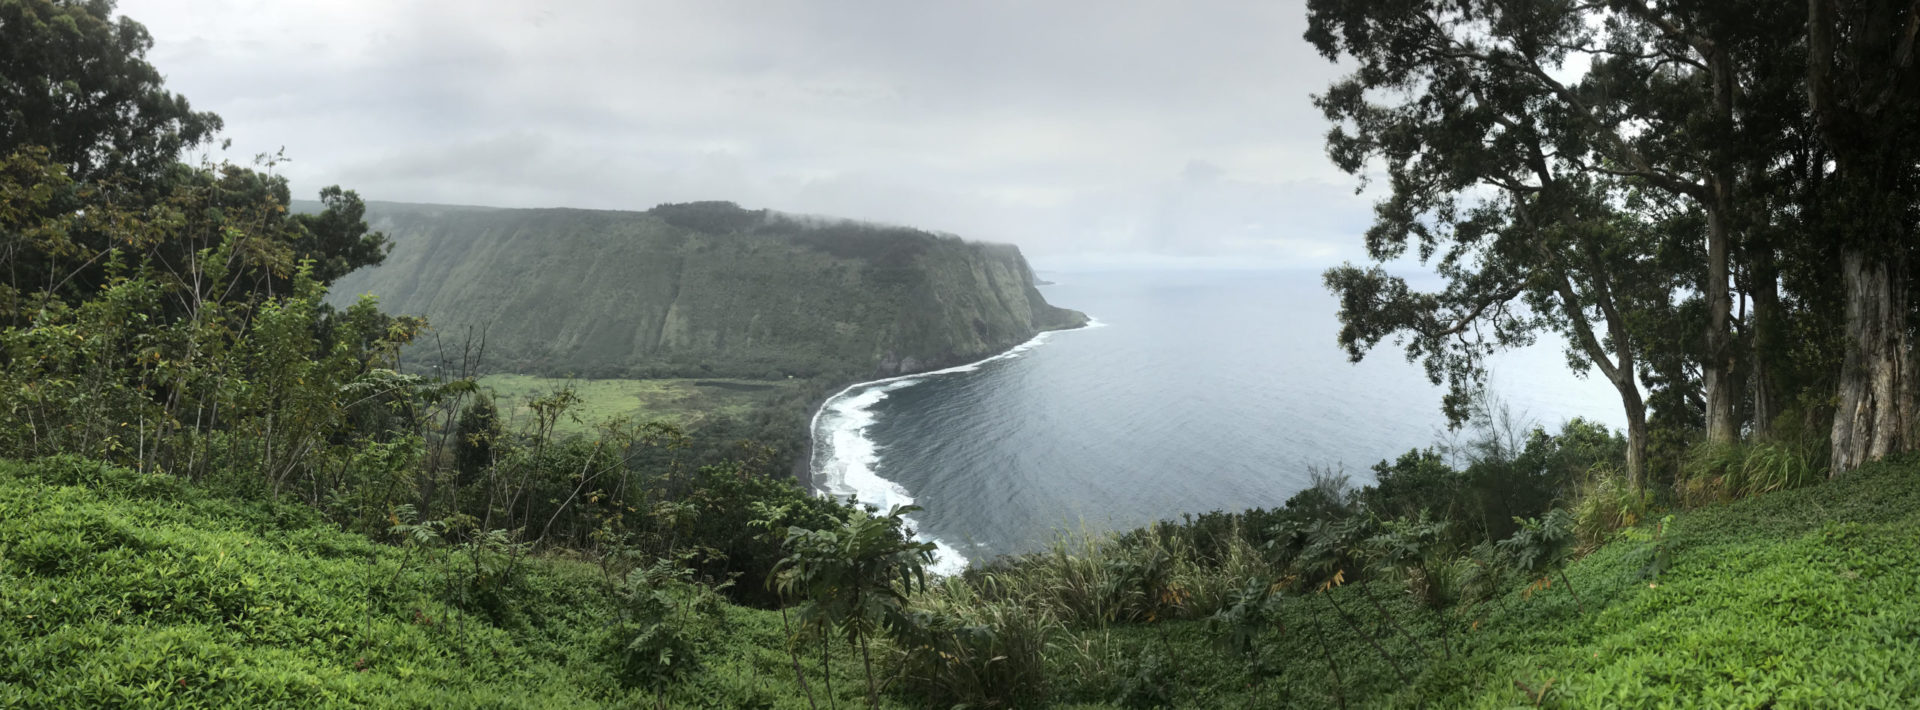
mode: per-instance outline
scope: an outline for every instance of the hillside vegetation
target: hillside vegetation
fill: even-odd
[[[226,499],[168,475],[138,473],[74,459],[50,459],[26,465],[0,461],[0,639],[0,707],[630,707],[665,700],[677,707],[806,707],[780,680],[791,677],[778,614],[723,604],[711,590],[659,571],[549,558],[518,559],[497,549],[446,544],[421,528],[397,527],[383,543],[327,525],[307,506]],[[854,661],[843,651],[832,660],[851,678]]]
[[[407,351],[418,362],[459,361],[469,335],[485,334],[481,365],[491,371],[597,378],[721,376],[781,380],[789,376],[855,379],[923,370],[979,359],[1028,339],[1041,330],[1078,326],[1085,316],[1046,303],[1017,247],[973,242],[914,229],[792,217],[720,203],[664,205],[645,212],[461,208],[376,202],[368,205],[366,220],[394,244],[385,262],[344,276],[331,289],[336,306],[368,293],[378,296],[386,312],[425,317],[438,327],[438,337]]]
[[[1550,587],[1515,579],[1478,603],[1434,614],[1388,578],[1276,599],[1249,625],[1243,598],[1221,597],[1215,622],[1197,605],[1166,620],[1077,620],[1038,595],[992,599],[983,590],[1016,588],[1019,578],[1064,584],[1062,560],[1078,560],[1091,569],[1122,569],[1163,544],[1191,552],[1198,527],[1162,526],[1160,544],[1141,544],[1142,531],[1118,540],[1061,541],[1061,560],[1032,559],[986,575],[938,583],[918,607],[978,626],[982,646],[945,649],[955,666],[937,678],[913,648],[878,640],[878,672],[892,679],[882,704],[906,707],[973,697],[1062,706],[1349,707],[1909,707],[1920,698],[1920,464],[1912,457],[1868,466],[1844,480],[1687,513],[1622,536],[1572,564]],[[69,459],[0,464],[0,632],[0,706],[556,707],[632,706],[797,708],[827,704],[816,639],[799,645],[809,688],[799,686],[780,613],[736,607],[671,571],[537,556],[511,568],[485,548],[447,544],[397,524],[385,544],[326,525],[304,506],[226,499],[182,480]],[[839,706],[863,701],[859,655],[841,639],[827,642]],[[1196,591],[1212,573],[1187,563],[1172,581]],[[1357,618],[1358,628],[1343,622],[1334,605]]]

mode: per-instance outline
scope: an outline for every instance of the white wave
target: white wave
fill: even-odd
[[[845,500],[851,497],[884,510],[914,504],[914,497],[902,486],[877,474],[881,457],[878,445],[867,436],[868,429],[877,419],[872,407],[886,398],[890,392],[919,383],[928,377],[975,371],[987,363],[1014,358],[1044,343],[1058,331],[1046,331],[1006,351],[978,361],[934,371],[893,377],[853,384],[828,399],[813,416],[809,427],[813,441],[812,480],[817,493]],[[955,575],[966,569],[969,560],[951,543],[917,532],[915,538],[936,545],[936,559],[928,572],[938,575]],[[1092,318],[1082,329],[1101,327],[1106,324]]]

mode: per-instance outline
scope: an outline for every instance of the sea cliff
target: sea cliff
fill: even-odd
[[[560,376],[605,377],[723,376],[770,379],[801,377],[860,379],[933,369],[987,357],[1048,330],[1084,325],[1085,315],[1047,304],[1017,246],[976,242],[916,229],[787,215],[720,202],[665,205],[643,212],[560,209],[501,209],[369,202],[367,220],[394,243],[386,263],[340,278],[330,298],[340,304],[371,292],[388,312],[427,317],[438,334],[413,350],[416,365],[484,338],[485,369]]]

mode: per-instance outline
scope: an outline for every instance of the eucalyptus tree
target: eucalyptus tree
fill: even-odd
[[[1643,474],[1648,441],[1644,401],[1636,378],[1644,339],[1633,327],[1638,313],[1668,308],[1679,276],[1659,269],[1659,234],[1621,206],[1631,188],[1607,172],[1590,169],[1602,149],[1592,117],[1552,75],[1575,47],[1590,44],[1592,30],[1572,5],[1492,2],[1368,2],[1318,0],[1311,3],[1308,37],[1327,58],[1352,57],[1359,68],[1314,100],[1335,125],[1328,137],[1328,153],[1342,170],[1364,177],[1383,167],[1392,193],[1376,206],[1375,222],[1364,237],[1373,268],[1348,265],[1327,271],[1325,282],[1341,299],[1341,344],[1356,361],[1386,337],[1399,338],[1410,360],[1422,360],[1432,381],[1450,386],[1442,405],[1453,423],[1467,419],[1474,392],[1484,384],[1486,357],[1503,348],[1527,345],[1542,331],[1560,332],[1570,344],[1567,358],[1575,370],[1598,369],[1617,390],[1628,422],[1628,469],[1637,486]],[[1380,265],[1405,258],[1411,248],[1447,282],[1438,292],[1419,292]]]
[[[1920,191],[1920,99],[1920,67],[1916,67],[1916,39],[1920,32],[1920,3],[1883,0],[1807,0],[1806,99],[1826,158],[1817,176],[1821,183],[1813,209],[1819,212],[1817,235],[1838,246],[1844,308],[1844,356],[1835,397],[1837,406],[1831,432],[1831,475],[1837,475],[1883,455],[1916,448],[1916,389],[1920,389],[1920,365],[1914,361],[1912,308],[1909,296],[1916,246],[1917,199]]]
[[[1697,209],[1704,219],[1703,244],[1694,253],[1705,255],[1705,270],[1692,288],[1705,299],[1704,337],[1698,340],[1707,440],[1727,444],[1740,436],[1739,377],[1754,377],[1753,419],[1761,429],[1777,407],[1770,379],[1772,349],[1763,347],[1781,317],[1774,253],[1779,245],[1766,239],[1769,215],[1762,193],[1784,155],[1783,148],[1798,112],[1781,110],[1795,103],[1793,83],[1780,81],[1799,33],[1792,6],[1780,3],[1652,2],[1648,0],[1612,0],[1594,17],[1603,29],[1600,40],[1582,49],[1594,57],[1590,69],[1577,85],[1554,87],[1588,116],[1601,136],[1599,158],[1593,169],[1623,176]],[[1754,310],[1750,319],[1735,317],[1729,282],[1743,280]],[[1733,327],[1748,335],[1745,348],[1737,347]]]
[[[1414,335],[1408,355],[1429,358],[1429,369],[1473,384],[1485,352],[1526,342],[1541,328],[1559,329],[1573,342],[1572,365],[1593,364],[1619,389],[1630,423],[1630,469],[1637,482],[1644,468],[1644,406],[1633,380],[1651,342],[1643,322],[1673,310],[1673,299],[1699,297],[1703,311],[1684,356],[1697,363],[1708,439],[1730,443],[1740,431],[1731,282],[1750,207],[1744,177],[1769,163],[1779,125],[1744,120],[1756,83],[1779,92],[1773,56],[1793,43],[1790,18],[1778,7],[1686,2],[1535,0],[1398,1],[1313,0],[1307,37],[1329,58],[1351,57],[1360,67],[1316,100],[1338,126],[1329,138],[1329,150],[1340,167],[1360,175],[1384,165],[1394,194],[1384,202],[1367,246],[1376,261],[1396,259],[1416,237],[1424,259],[1438,252],[1449,289],[1439,294],[1396,294],[1347,277],[1331,286],[1372,298],[1396,295],[1403,317],[1386,331]],[[1698,233],[1670,233],[1620,250],[1618,230],[1636,221],[1629,200],[1699,214]],[[1531,323],[1499,305],[1542,291]],[[1551,286],[1576,263],[1588,276],[1569,290]],[[1461,204],[1513,204],[1504,216]],[[1551,242],[1551,249],[1499,245],[1500,241]],[[1661,254],[1689,250],[1694,258],[1675,260]],[[1538,280],[1532,288],[1512,283],[1515,277]]]

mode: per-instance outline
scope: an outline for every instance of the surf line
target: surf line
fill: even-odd
[[[1046,331],[1001,353],[970,363],[922,373],[903,375],[852,384],[825,400],[810,420],[809,429],[813,456],[809,463],[815,493],[845,500],[850,497],[885,510],[914,503],[912,496],[901,484],[881,477],[877,471],[880,460],[878,445],[865,434],[878,417],[870,409],[893,391],[916,384],[930,377],[976,371],[987,363],[1014,358],[1042,344],[1057,333],[1103,326],[1106,324],[1090,317],[1088,323],[1078,328]],[[964,570],[969,561],[955,546],[918,530],[914,537],[936,545],[936,562],[928,571],[949,576]],[[822,421],[830,423],[823,432]]]

